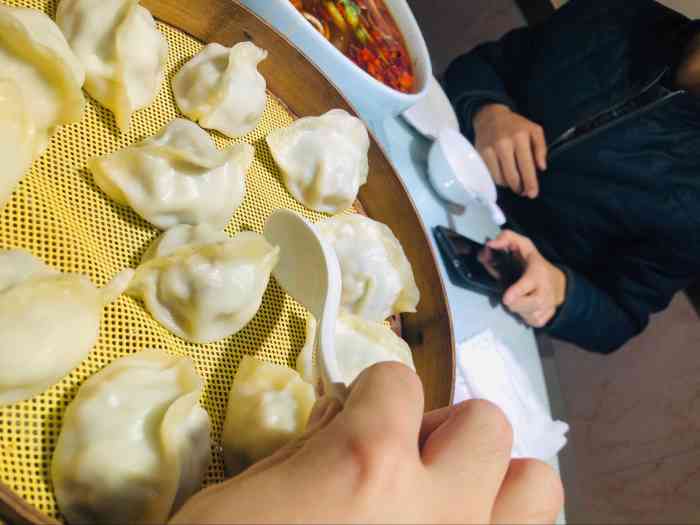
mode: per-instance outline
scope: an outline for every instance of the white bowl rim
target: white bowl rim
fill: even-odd
[[[453,178],[459,180],[462,185],[468,185],[464,178],[464,172],[470,170],[477,170],[482,176],[485,174],[490,177],[488,169],[481,156],[476,149],[466,137],[459,131],[448,128],[444,128],[439,132],[438,137],[435,143],[451,169]]]
[[[432,64],[425,40],[409,5],[405,3],[408,14],[408,24],[415,26],[416,32],[420,37],[420,41],[413,44],[418,52],[410,57],[415,60],[414,69],[420,60],[426,64],[424,68],[425,78],[420,79],[423,85],[420,90],[413,93],[404,93],[388,86],[373,77],[356,64],[321,35],[298,11],[289,0],[277,0],[283,5],[283,9],[293,12],[293,16],[296,16],[298,21],[302,21],[305,27],[309,28],[313,38],[330,48],[331,52],[347,61],[348,65],[357,70],[377,88],[385,94],[398,98],[410,103],[420,98],[427,92],[429,85],[429,79],[432,75]],[[390,3],[386,1],[385,6],[390,10],[395,22],[399,25]],[[406,42],[407,47],[411,48],[411,44]],[[405,32],[401,26],[402,37]]]

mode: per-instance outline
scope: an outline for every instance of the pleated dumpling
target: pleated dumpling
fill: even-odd
[[[202,389],[202,382],[189,358],[173,356],[158,350],[146,350],[116,360],[83,383],[74,399],[67,408],[51,465],[51,477],[59,508],[70,524],[85,523],[109,523],[122,524],[163,523],[200,487],[210,460],[210,426],[208,414],[198,403]]]
[[[55,128],[59,125],[77,122],[82,116],[85,104],[82,88],[85,76],[82,68],[59,29],[47,15],[34,9],[14,8],[0,5],[0,136],[2,140],[0,147],[3,168],[0,172],[0,209],[5,205],[21,177],[30,167],[32,160],[42,155]]]
[[[336,353],[338,361],[338,366],[346,384],[351,384],[363,370],[379,362],[400,362],[416,371],[409,345],[385,324],[366,320],[360,317],[346,314],[339,318],[336,325]]]
[[[114,301],[125,289],[133,271],[126,271],[105,288],[98,290],[86,276],[71,274],[63,274],[49,268],[43,262],[22,250],[0,251],[0,406],[28,399],[44,391],[59,381],[85,359],[97,341],[100,323],[104,306]]]
[[[172,85],[177,105],[184,115],[198,123],[204,128],[216,130],[231,138],[237,137],[253,130],[261,119],[266,103],[266,81],[257,69],[258,64],[267,57],[267,53],[250,42],[242,42],[228,48],[216,43],[211,43],[205,46],[203,50],[183,66],[173,78]]]
[[[156,258],[169,256],[184,246],[192,247],[215,243],[229,240],[229,236],[221,230],[217,230],[206,224],[194,226],[185,224],[181,224],[167,230],[152,242],[142,257],[141,263],[144,264],[150,260]]]
[[[207,224],[222,230],[245,197],[245,175],[253,159],[255,149],[247,144],[235,144],[224,150],[218,150],[210,136],[195,124],[184,119],[176,119],[161,130],[159,134],[142,142],[105,156],[91,159],[88,164],[96,183],[105,193],[119,204],[131,206],[140,216],[155,226],[164,230],[179,224]]]
[[[385,324],[366,320],[360,317],[349,314],[343,314],[337,319],[336,326],[335,349],[338,367],[343,381],[346,385],[350,385],[360,374],[365,369],[379,362],[401,362],[415,371],[411,350],[407,343],[399,337]],[[319,373],[313,358],[315,350],[314,345],[316,333],[316,322],[311,316],[307,322],[307,338],[306,343],[297,358],[297,370],[304,380],[313,384],[317,384],[319,380]]]
[[[251,232],[244,232],[224,241],[205,244],[194,243],[174,249],[174,243],[168,242],[173,250],[166,255],[149,259],[138,267],[127,293],[142,300],[150,314],[169,331],[190,342],[207,343],[222,339],[240,331],[257,313],[269,281],[270,273],[278,261],[279,248],[271,246],[261,235]]]
[[[412,268],[398,240],[386,225],[357,214],[337,216],[320,221],[316,226],[322,238],[334,247],[341,267],[342,285],[342,309],[372,321],[382,321],[392,315],[404,312],[415,312],[420,296],[415,280]]]
[[[246,355],[241,361],[230,392],[222,436],[222,442],[226,467],[229,474],[235,474],[250,464],[270,455],[283,446],[303,433],[316,398],[314,388],[308,383],[302,380],[298,373],[287,367],[262,361]]]
[[[118,128],[124,132],[129,130],[131,117],[134,111],[147,107],[155,98],[162,82],[168,51],[167,41],[157,29],[153,17],[147,9],[139,5],[139,0],[61,0],[57,9],[56,20],[73,50],[86,70],[85,88],[89,94],[105,107],[113,112]]]
[[[274,159],[281,171],[288,191],[301,203],[312,210],[334,214],[350,208],[356,199],[360,188],[367,180],[369,168],[368,164],[369,136],[363,123],[343,110],[334,109],[321,116],[301,118],[285,129],[274,130],[266,138]]]

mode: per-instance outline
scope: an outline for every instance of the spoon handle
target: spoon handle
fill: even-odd
[[[320,373],[321,379],[320,383],[321,393],[333,397],[343,405],[348,397],[349,391],[348,386],[342,382],[334,379],[341,377],[337,361],[335,350],[335,321],[337,314],[331,316],[333,323],[324,322],[324,319],[320,319],[318,323],[317,340],[317,355],[318,369]]]

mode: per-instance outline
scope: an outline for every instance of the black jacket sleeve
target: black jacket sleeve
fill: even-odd
[[[532,59],[532,53],[536,38],[536,28],[521,28],[508,33],[500,41],[483,44],[452,62],[445,74],[444,83],[447,94],[459,117],[462,133],[473,142],[475,137],[472,122],[474,115],[484,105],[490,103],[502,103],[517,112],[517,95],[514,91],[519,83],[523,82],[527,75],[526,66]]]
[[[568,40],[562,41],[561,34],[580,28],[605,28],[603,33],[617,30],[630,42],[642,40],[648,42],[651,34],[655,43],[638,66],[646,72],[652,62],[667,65],[668,54],[678,54],[678,46],[693,28],[687,26],[688,19],[652,0],[571,0],[541,24],[512,30],[499,40],[480,45],[452,62],[444,75],[444,88],[458,115],[463,134],[474,143],[473,116],[486,103],[500,103],[534,121],[526,106],[528,98],[527,88],[533,81],[537,82],[536,67],[543,55],[575,57],[584,51]],[[562,46],[561,53],[550,52],[555,46]],[[543,84],[541,92],[550,92],[550,87]]]
[[[543,331],[553,336],[573,343],[587,350],[608,354],[618,349],[627,341],[641,332],[647,325],[651,314],[665,309],[677,292],[689,286],[693,280],[691,276],[697,271],[697,262],[685,258],[676,251],[668,252],[658,243],[649,243],[616,259],[612,253],[610,267],[600,268],[598,275],[587,277],[561,265],[567,276],[567,288],[565,301],[555,317]]]

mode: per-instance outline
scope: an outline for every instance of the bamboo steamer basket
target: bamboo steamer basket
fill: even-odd
[[[153,105],[133,115],[131,132],[119,134],[111,114],[90,98],[82,122],[59,128],[46,153],[34,163],[7,206],[0,213],[0,249],[26,248],[56,269],[86,274],[98,285],[103,285],[122,268],[136,266],[144,249],[160,233],[127,208],[116,205],[97,188],[85,166],[89,158],[117,150],[153,134],[178,115],[170,87],[171,76],[206,43],[215,42],[228,46],[247,39],[270,52],[260,69],[268,84],[268,103],[261,123],[252,133],[232,140],[213,132],[212,136],[219,147],[235,142],[248,142],[256,148],[255,159],[246,177],[247,196],[226,229],[230,235],[246,229],[261,232],[265,220],[273,209],[282,207],[295,210],[316,223],[325,216],[303,208],[286,191],[263,138],[272,130],[287,126],[297,117],[319,115],[335,107],[356,113],[329,80],[286,39],[244,7],[230,0],[142,0],[142,5],[151,11],[170,46],[166,78]],[[291,367],[303,344],[306,313],[271,280],[259,313],[240,333],[216,344],[200,345],[184,342],[158,325],[136,301],[124,296],[104,310],[99,341],[87,359],[71,374],[42,394],[24,402],[0,409],[0,522],[40,524],[61,521],[50,483],[50,463],[65,409],[85,379],[119,357],[150,347],[192,357],[205,385],[201,403],[212,419],[212,463],[205,480],[206,485],[221,481],[225,476],[219,439],[230,386],[241,358],[246,354]],[[444,289],[429,238],[405,187],[376,140],[372,137],[369,155],[370,174],[353,209],[388,225],[401,242],[412,265],[422,297],[416,313],[402,315],[400,322],[392,323],[409,344],[424,388],[426,411],[450,404],[453,395],[455,350],[451,320]],[[6,0],[10,5],[37,8],[54,17],[57,0]]]

